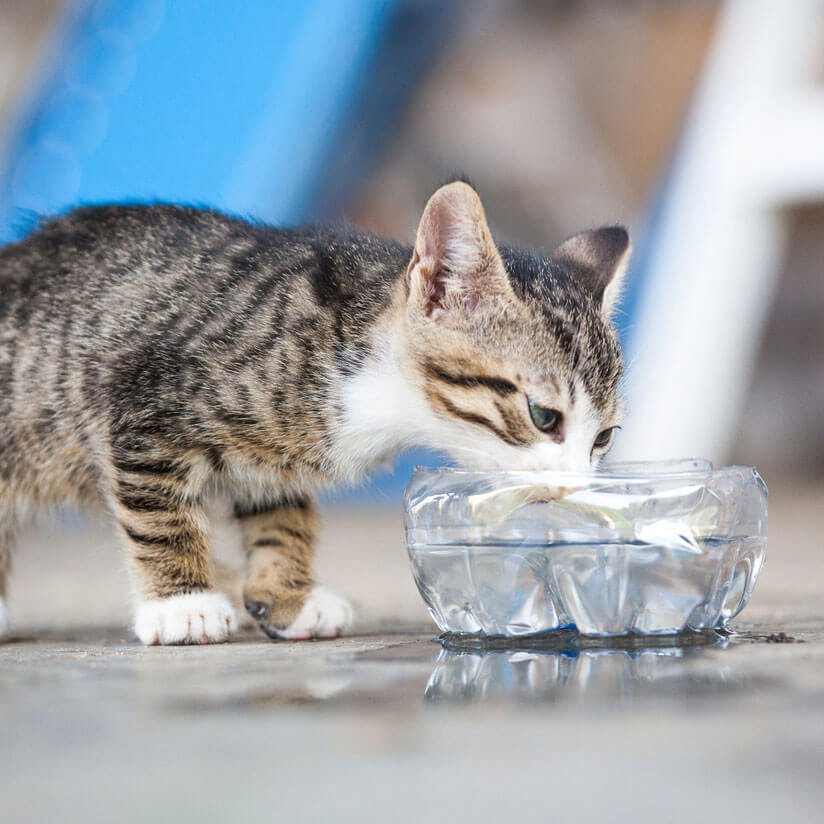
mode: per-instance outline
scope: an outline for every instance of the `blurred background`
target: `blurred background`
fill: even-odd
[[[824,4],[816,0],[573,2],[567,0],[443,3],[433,0],[287,1],[175,0],[0,0],[0,243],[28,232],[37,215],[57,213],[80,202],[160,199],[207,205],[281,224],[340,219],[410,242],[427,196],[452,173],[466,174],[477,184],[497,239],[548,250],[571,232],[605,223],[625,222],[635,237],[635,256],[619,321],[628,367],[625,387],[630,414],[614,453],[621,458],[709,457],[718,463],[756,464],[772,490],[770,562],[755,597],[766,605],[791,589],[820,594],[824,569],[816,530],[824,482]],[[434,458],[415,454],[362,489],[326,501],[320,576],[356,599],[369,626],[427,621],[405,566],[399,501],[413,464]],[[23,624],[38,625],[65,617],[90,624],[125,619],[127,589],[107,525],[68,515],[29,534],[10,593],[12,611]],[[48,617],[25,596],[45,564],[58,555],[47,588]],[[102,595],[78,610],[71,585],[85,556],[84,573]]]

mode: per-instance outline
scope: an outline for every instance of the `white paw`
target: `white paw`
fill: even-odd
[[[310,592],[305,603],[295,621],[287,629],[277,631],[281,637],[291,640],[305,640],[311,638],[333,638],[338,636],[351,625],[354,615],[353,609],[347,600],[323,586],[315,586]]]
[[[147,645],[188,644],[202,644],[226,641],[236,627],[235,611],[224,594],[212,592],[199,592],[142,602],[137,609],[134,626],[135,632],[141,642]]]
[[[4,598],[0,597],[0,639],[6,636],[9,630],[10,622],[9,612],[5,602]]]

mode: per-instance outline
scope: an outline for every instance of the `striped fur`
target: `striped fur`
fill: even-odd
[[[312,495],[325,484],[353,481],[415,442],[443,450],[466,464],[511,465],[590,463],[594,436],[622,416],[617,391],[622,362],[604,300],[614,300],[616,274],[626,258],[622,230],[609,230],[611,246],[588,232],[554,258],[494,247],[477,194],[458,182],[439,190],[428,203],[413,247],[351,231],[275,229],[206,210],[167,205],[87,207],[47,223],[27,238],[0,251],[0,598],[5,594],[9,552],[19,526],[37,506],[63,502],[105,505],[113,515],[130,560],[139,602],[150,603],[148,636],[167,637],[152,623],[166,598],[179,609],[207,609],[210,599],[180,600],[180,596],[214,590],[204,503],[215,493],[232,499],[243,535],[247,558],[246,605],[268,633],[303,637],[310,594],[314,605],[334,602],[312,579],[312,551],[317,525]],[[562,411],[568,423],[564,443],[554,443],[530,423],[526,397]]]

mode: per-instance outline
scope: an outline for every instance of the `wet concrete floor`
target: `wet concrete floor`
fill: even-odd
[[[15,638],[0,647],[0,823],[51,821],[393,821],[651,821],[824,822],[824,606],[818,539],[770,546],[777,559],[729,637],[707,636],[690,645],[581,650],[566,642],[557,648],[480,651],[443,649],[409,585],[403,557],[380,565],[376,559],[398,536],[376,516],[370,519],[372,543],[356,545],[362,573],[349,591],[362,606],[358,635],[330,642],[272,643],[248,629],[231,645],[179,648],[140,648],[123,627],[118,573],[103,570],[96,547],[104,538],[87,525],[41,532],[27,562],[21,553],[20,588],[10,602],[18,617]],[[72,596],[38,583],[57,546],[84,560],[83,572],[54,558],[54,577],[75,587]],[[320,560],[326,573],[340,572],[352,556]],[[335,544],[348,533],[339,521]],[[363,516],[351,518],[362,534]],[[379,606],[368,607],[372,590]]]
[[[250,815],[258,820],[341,821],[503,821],[507,816],[576,821],[701,821],[716,817],[730,821],[824,821],[824,624],[788,626],[784,636],[757,632],[698,646],[611,650],[451,651],[432,641],[432,632],[363,636],[331,642],[273,643],[249,636],[228,646],[142,649],[122,635],[89,631],[73,636],[17,640],[0,648],[0,709],[5,743],[0,755],[1,821],[239,821]]]

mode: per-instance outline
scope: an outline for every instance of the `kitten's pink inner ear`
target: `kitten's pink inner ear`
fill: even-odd
[[[409,276],[417,287],[418,296],[423,299],[425,310],[428,316],[432,315],[435,310],[443,303],[445,296],[444,279],[435,268],[437,264],[435,257],[431,255],[423,257],[416,247],[409,269]]]
[[[455,182],[442,187],[433,194],[426,206],[417,231],[414,256],[410,266],[411,291],[422,301],[425,314],[435,319],[441,319],[449,314],[474,312],[485,293],[500,291],[494,279],[504,270],[492,238],[481,202],[475,190],[463,182]]]

